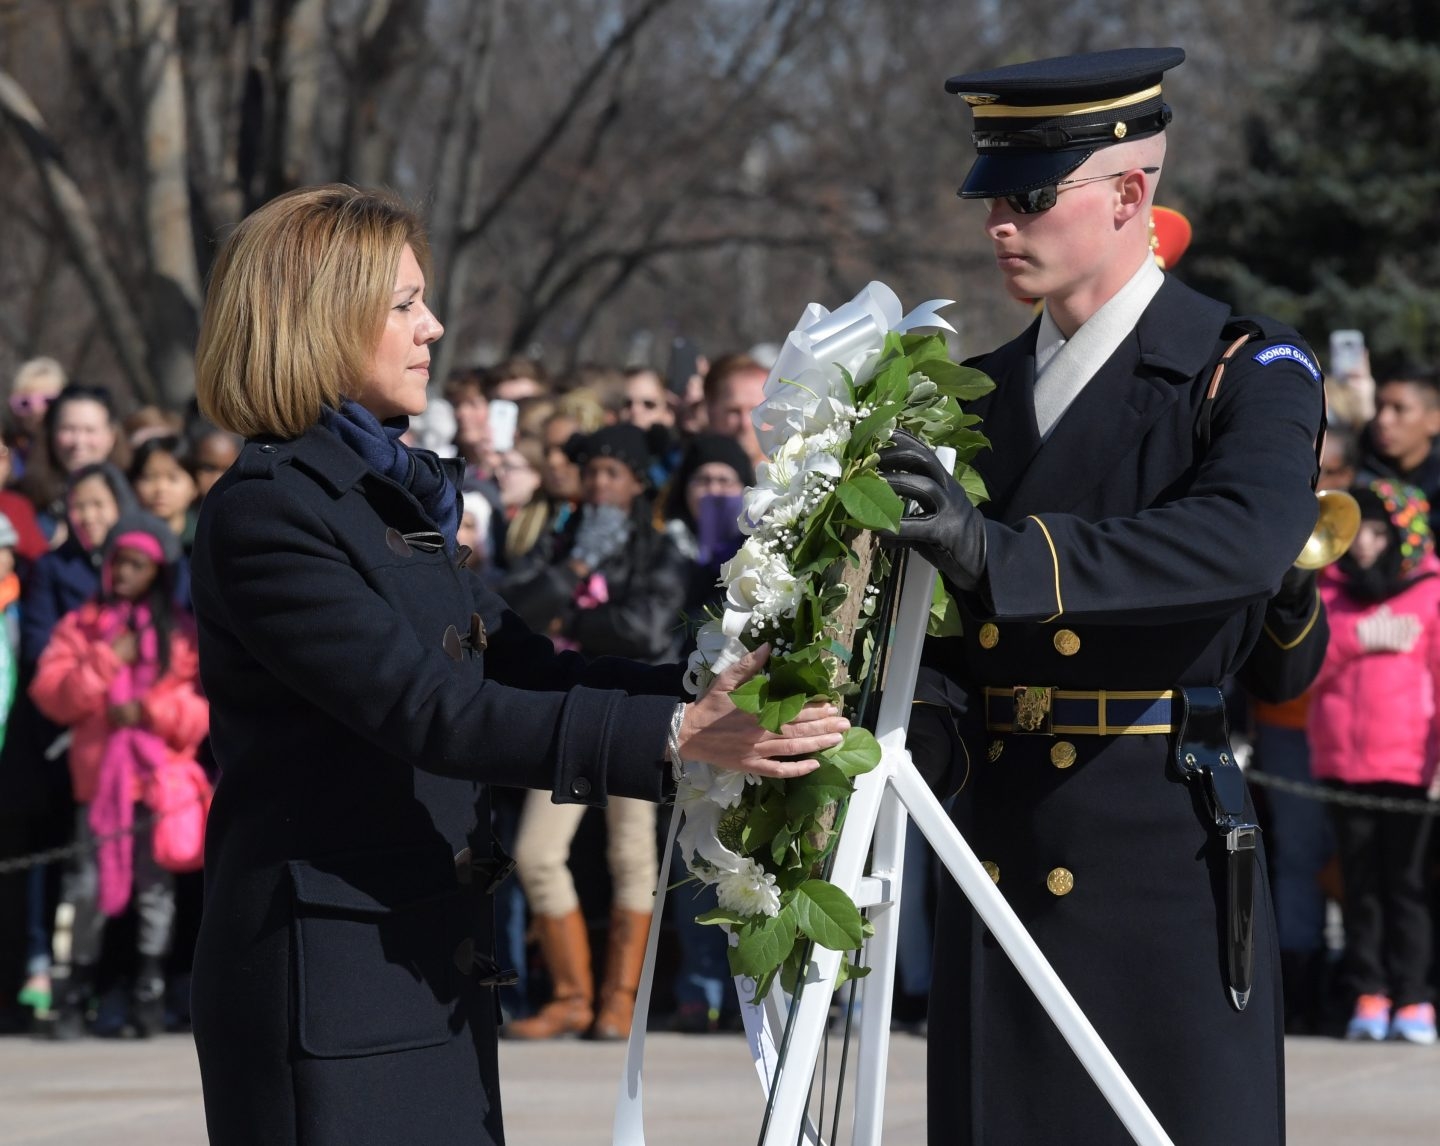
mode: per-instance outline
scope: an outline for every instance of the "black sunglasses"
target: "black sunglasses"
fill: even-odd
[[[1129,174],[1127,170],[1108,174],[1066,180],[1010,195],[986,198],[987,205],[993,209],[996,202],[1002,200],[1017,214],[1034,214],[1042,212],[1055,206],[1061,188],[1120,177]],[[1152,166],[1137,169],[1147,174],[1157,174],[1161,168]]]

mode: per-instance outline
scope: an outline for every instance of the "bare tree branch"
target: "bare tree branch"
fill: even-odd
[[[158,399],[159,387],[147,363],[146,340],[129,299],[110,265],[83,193],[65,170],[58,151],[37,108],[9,73],[0,69],[0,116],[20,141],[35,166],[59,224],[68,241],[75,261],[92,295],[122,369],[135,393],[151,403]]]

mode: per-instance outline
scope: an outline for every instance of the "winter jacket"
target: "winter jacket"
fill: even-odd
[[[87,804],[94,800],[102,759],[113,730],[108,717],[108,706],[130,698],[117,698],[111,688],[128,669],[110,647],[112,607],[90,602],[65,616],[55,629],[30,685],[30,696],[45,716],[72,729],[70,759],[74,799]],[[192,759],[208,729],[208,704],[197,690],[198,662],[193,634],[178,624],[172,638],[171,667],[138,698],[143,714],[141,727],[157,735],[180,759]]]
[[[1308,726],[1314,776],[1356,784],[1384,781],[1425,787],[1434,775],[1440,740],[1440,575],[1440,561],[1428,555],[1417,571],[1429,574],[1382,603],[1360,601],[1346,593],[1340,576],[1327,574],[1320,586],[1329,617],[1330,639],[1325,661],[1313,689]],[[1382,608],[1397,616],[1414,615],[1420,620],[1420,633],[1409,652],[1363,650],[1356,625]]]
[[[21,661],[26,670],[32,669],[44,651],[54,629],[62,617],[95,596],[100,587],[99,552],[85,549],[73,534],[60,546],[41,557],[25,583],[21,616]]]
[[[558,635],[587,655],[623,657],[658,665],[677,659],[685,635],[682,617],[690,586],[689,563],[670,537],[651,526],[648,503],[639,501],[632,514],[629,537],[619,551],[604,559],[584,582],[568,565],[569,549],[581,515],[574,515],[566,531],[541,538],[525,570],[508,579],[499,590],[507,602],[534,630],[549,631],[556,618],[561,622]]]

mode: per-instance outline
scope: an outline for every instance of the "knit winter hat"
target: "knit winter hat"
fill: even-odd
[[[653,458],[657,452],[656,443],[663,440],[664,433],[653,435],[626,422],[604,427],[588,435],[576,435],[567,443],[566,452],[575,463],[583,468],[591,460],[598,457],[611,457],[630,468],[643,484],[649,485],[649,471]]]
[[[702,466],[712,463],[723,463],[734,469],[742,485],[753,486],[755,478],[753,463],[739,442],[730,436],[707,432],[696,435],[690,442],[670,483],[665,513],[668,518],[679,518],[691,525],[686,496],[686,488],[690,480]]]
[[[1434,541],[1429,522],[1430,506],[1424,493],[1415,487],[1381,479],[1371,483],[1368,492],[1384,506],[1384,519],[1392,526],[1392,541],[1396,542],[1400,557],[1398,572],[1401,577],[1408,577],[1433,550]],[[1367,519],[1366,500],[1361,500],[1362,520]]]
[[[122,515],[107,536],[104,547],[105,561],[108,566],[115,550],[126,543],[145,552],[163,566],[173,566],[180,560],[183,551],[179,540],[166,522],[154,515],[141,511],[134,511]],[[142,544],[133,545],[136,540]]]

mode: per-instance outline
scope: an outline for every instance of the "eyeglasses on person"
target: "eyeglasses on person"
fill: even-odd
[[[1003,200],[1017,214],[1037,214],[1054,207],[1062,190],[1078,185],[1121,177],[1136,169],[1131,168],[1124,171],[1066,180],[1010,195],[986,198],[986,204],[992,209],[997,202]],[[1157,174],[1160,167],[1150,166],[1137,169],[1146,174]]]

